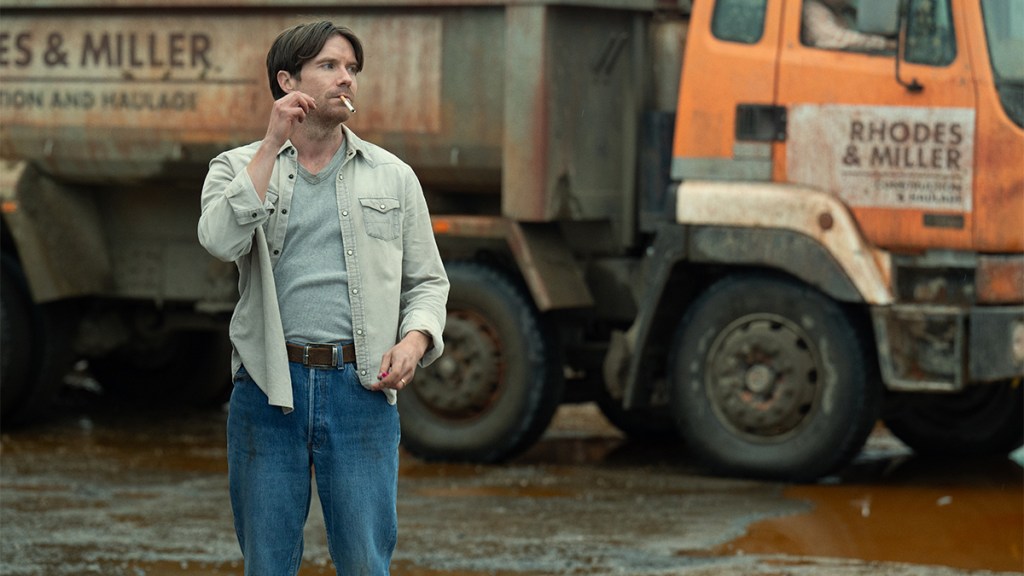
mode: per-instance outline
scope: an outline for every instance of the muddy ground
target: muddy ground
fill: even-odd
[[[675,441],[658,444],[630,442],[608,424],[592,404],[564,405],[541,442],[510,464],[487,466],[425,463],[402,453],[399,492],[400,534],[392,574],[415,576],[536,576],[540,575],[721,576],[953,576],[1024,573],[1024,480],[1020,467],[1005,457],[966,461],[922,461],[880,427],[856,462],[841,473],[809,486],[712,477],[695,466]],[[38,576],[92,574],[142,576],[242,574],[227,498],[223,411],[175,410],[112,402],[93,390],[69,389],[45,424],[3,434],[0,444],[0,576]],[[334,574],[327,551],[318,501],[313,500],[302,576]]]

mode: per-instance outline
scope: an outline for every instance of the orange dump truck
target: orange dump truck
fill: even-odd
[[[235,268],[209,258],[196,241],[200,186],[212,156],[262,137],[271,105],[263,58],[277,31],[297,22],[323,17],[353,28],[366,43],[367,59],[352,129],[410,162],[423,183],[452,283],[444,356],[400,395],[404,444],[425,458],[501,461],[531,446],[562,402],[594,400],[615,424],[634,437],[675,435],[715,471],[798,480],[828,475],[855,455],[879,417],[916,451],[953,453],[1011,450],[1022,442],[1024,322],[1024,6],[999,0],[862,0],[844,10],[807,0],[373,0],[254,2],[247,0],[6,0],[0,26],[0,197],[2,201],[2,417],[5,425],[27,420],[47,401],[71,360],[84,358],[105,389],[218,401],[228,383],[226,321],[236,298]]]

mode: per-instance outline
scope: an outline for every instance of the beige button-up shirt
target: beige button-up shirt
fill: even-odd
[[[419,182],[409,166],[384,149],[361,140],[345,126],[346,156],[335,179],[340,222],[349,286],[356,360],[361,384],[368,389],[374,382],[384,353],[412,329],[429,334],[433,344],[419,363],[425,367],[441,355],[449,284],[433,235],[427,207]],[[290,205],[298,168],[297,153],[289,141],[279,150],[265,201],[261,203],[246,168],[259,146],[257,142],[222,153],[212,160],[203,188],[198,233],[201,244],[217,259],[236,263],[239,273],[239,298],[230,325],[233,373],[243,364],[257,385],[267,394],[269,403],[290,412],[294,407],[283,331],[273,272],[285,240]],[[389,403],[396,403],[395,390],[385,390]]]

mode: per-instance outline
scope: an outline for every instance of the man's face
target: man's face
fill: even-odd
[[[356,70],[358,65],[355,53],[350,42],[340,35],[334,35],[326,43],[318,55],[303,64],[299,78],[293,77],[289,78],[289,90],[299,90],[313,97],[317,107],[310,115],[331,123],[340,123],[348,120],[351,114],[340,97],[344,95],[355,104],[354,99],[357,88]]]

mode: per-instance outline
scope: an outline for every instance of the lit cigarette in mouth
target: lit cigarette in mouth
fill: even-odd
[[[350,113],[355,113],[357,109],[353,106],[351,102],[346,96],[342,95],[340,98]]]

